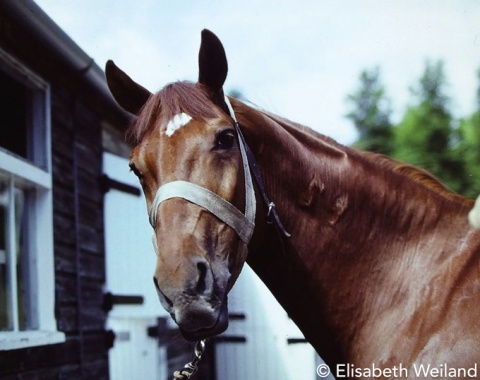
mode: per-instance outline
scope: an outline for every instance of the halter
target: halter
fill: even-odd
[[[244,138],[229,99],[225,96],[225,101],[234,123],[238,138],[245,178],[245,214],[232,204],[215,193],[194,183],[179,180],[170,182],[163,185],[158,189],[149,212],[149,220],[154,230],[156,229],[157,211],[160,204],[168,199],[181,198],[204,208],[228,225],[236,232],[241,241],[237,253],[242,256],[248,254],[248,245],[252,237],[255,226],[256,204],[255,190],[252,179],[252,173],[262,196],[263,200],[267,206],[267,224],[275,223],[282,234],[287,237],[291,236],[285,229],[277,213],[275,205],[267,196],[264,183],[253,154]],[[194,360],[186,364],[183,370],[174,372],[174,379],[189,379],[196,371],[205,347],[205,340],[201,340],[196,343]],[[153,242],[156,253],[158,250],[156,235],[154,232]]]
[[[262,197],[268,208],[267,215],[267,222],[272,223],[271,217],[285,236],[290,238],[290,235],[285,229],[278,216],[274,203],[270,201],[266,193],[264,184],[253,155],[244,138],[229,99],[225,96],[225,101],[229,111],[230,115],[234,121],[238,139],[243,165],[245,180],[245,213],[243,213],[231,203],[209,190],[193,183],[184,181],[174,181],[164,184],[158,189],[152,204],[149,214],[149,220],[154,230],[156,229],[157,215],[157,211],[160,204],[165,201],[172,198],[181,198],[198,205],[204,208],[228,225],[236,232],[243,244],[240,245],[239,250],[246,251],[254,231],[256,210],[256,200],[254,187],[252,179],[252,172],[262,195]],[[154,235],[154,245],[157,245],[155,233]]]

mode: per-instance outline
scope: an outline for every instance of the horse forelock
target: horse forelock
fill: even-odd
[[[215,107],[213,103],[209,98],[207,93],[202,84],[185,81],[170,83],[148,99],[139,114],[133,121],[127,133],[128,137],[135,146],[143,139],[148,132],[167,123],[177,115],[184,113],[196,120],[204,121],[217,116]]]

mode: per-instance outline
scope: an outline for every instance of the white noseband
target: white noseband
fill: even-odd
[[[172,198],[181,198],[198,205],[204,208],[235,230],[237,234],[244,244],[248,245],[251,239],[255,225],[256,203],[255,193],[243,139],[240,137],[240,133],[237,121],[229,99],[225,96],[225,100],[231,116],[234,120],[237,131],[238,141],[242,159],[245,178],[245,190],[246,194],[245,211],[245,215],[232,204],[215,193],[207,189],[193,183],[184,181],[175,181],[164,184],[158,189],[149,212],[149,217],[150,223],[154,229],[156,228],[158,207],[163,202]]]

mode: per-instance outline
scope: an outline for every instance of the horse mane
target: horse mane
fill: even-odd
[[[138,116],[134,119],[127,132],[127,137],[135,145],[139,143],[147,133],[159,126],[171,120],[174,116],[183,112],[198,120],[203,121],[217,116],[214,110],[214,106],[207,94],[206,90],[202,84],[185,81],[179,81],[167,85],[158,92],[149,98],[142,108]],[[161,114],[161,120],[158,119]]]
[[[317,139],[345,152],[350,155],[356,155],[367,161],[370,165],[374,165],[384,170],[406,178],[432,191],[436,194],[447,200],[471,207],[473,205],[473,201],[462,196],[454,192],[444,185],[438,178],[426,171],[420,168],[381,154],[365,151],[360,151],[341,145],[331,138],[302,125],[276,115],[265,111],[260,111],[266,116],[282,126],[283,128],[294,129],[303,134],[309,139]]]
[[[176,115],[183,112],[198,120],[204,121],[217,116],[213,103],[209,98],[206,90],[202,84],[185,81],[180,81],[169,84],[148,99],[139,114],[133,121],[126,134],[136,146],[146,134],[160,125],[169,121]],[[302,140],[309,140],[308,144],[314,144],[314,140],[319,140],[336,148],[344,151],[348,154],[357,155],[373,165],[406,178],[430,190],[448,200],[471,206],[473,201],[451,191],[434,176],[421,168],[399,161],[381,154],[363,151],[359,151],[343,146],[332,139],[307,127],[263,110],[259,111],[267,118],[296,134],[303,136]]]
[[[464,205],[471,206],[473,201],[459,194],[454,192],[442,183],[440,180],[430,173],[420,168],[381,154],[363,151],[359,153],[366,158],[374,162],[387,170],[409,179],[421,185],[439,195],[447,200],[459,203]]]

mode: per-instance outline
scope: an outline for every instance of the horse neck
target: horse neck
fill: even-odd
[[[276,203],[279,215],[292,236],[288,241],[281,241],[273,229],[265,228],[263,221],[257,221],[257,229],[247,262],[265,283],[322,357],[329,363],[355,362],[350,353],[353,342],[358,341],[367,324],[376,319],[375,311],[388,308],[408,291],[412,277],[426,278],[423,269],[438,264],[441,255],[449,251],[468,228],[466,221],[467,206],[465,202],[450,200],[417,182],[374,163],[372,159],[301,127],[252,109],[240,106],[239,121],[253,150],[263,175],[270,198]],[[382,289],[395,289],[393,296],[382,293]],[[403,275],[399,277],[399,266],[404,266]]]

